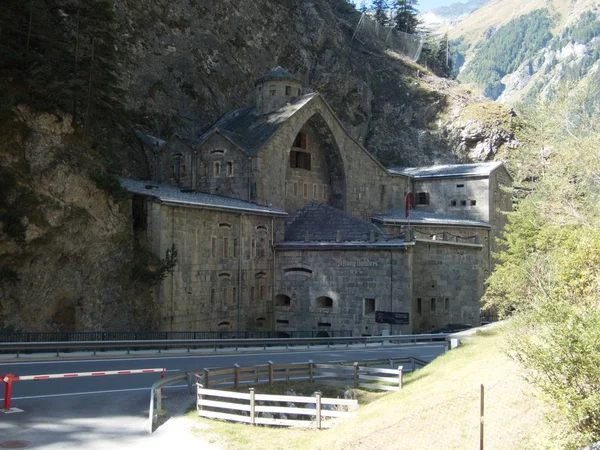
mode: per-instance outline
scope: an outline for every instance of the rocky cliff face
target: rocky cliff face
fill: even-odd
[[[3,231],[0,235],[0,328],[47,329],[151,329],[155,321],[152,305],[152,285],[135,277],[134,241],[127,202],[115,201],[115,194],[99,188],[103,180],[90,180],[90,173],[102,173],[107,165],[124,176],[149,177],[142,150],[130,130],[136,125],[163,139],[175,134],[195,137],[227,111],[253,104],[253,81],[275,65],[282,65],[297,75],[305,85],[320,90],[349,131],[386,165],[421,165],[491,158],[498,147],[513,138],[509,135],[495,136],[494,126],[478,126],[478,117],[465,117],[460,111],[477,99],[457,85],[428,75],[425,69],[395,55],[381,53],[367,43],[351,40],[359,15],[343,0],[125,0],[114,3],[116,39],[115,49],[122,57],[118,64],[118,76],[124,91],[118,122],[109,114],[96,114],[89,140],[80,135],[81,119],[74,125],[70,115],[51,108],[48,114],[20,105],[1,123],[3,140],[0,144],[0,163],[2,170],[0,213]],[[64,0],[45,0],[60,8]]]

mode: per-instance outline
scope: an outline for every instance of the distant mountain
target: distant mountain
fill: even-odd
[[[566,89],[572,90],[579,86],[586,90],[585,105],[592,112],[600,102],[600,93],[597,86],[600,76],[600,9],[596,0],[581,0],[575,3],[562,0],[533,0],[526,2],[519,0],[490,0],[487,4],[456,22],[449,30],[454,63],[460,82],[477,85],[488,98],[510,104],[540,99],[550,99]]]
[[[438,16],[446,18],[455,18],[473,12],[486,4],[491,0],[469,0],[466,2],[459,2],[446,6],[439,7],[429,11]]]

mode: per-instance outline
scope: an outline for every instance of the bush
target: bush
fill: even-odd
[[[114,175],[106,173],[100,172],[93,172],[89,174],[90,179],[94,182],[97,188],[104,191],[116,201],[122,201],[130,198],[130,194],[126,190],[122,188],[118,178]]]

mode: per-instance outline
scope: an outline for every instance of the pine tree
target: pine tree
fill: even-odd
[[[388,4],[386,0],[373,0],[372,4],[374,11],[374,18],[379,24],[384,26],[388,24],[389,20],[387,12],[388,8]]]
[[[366,0],[362,0],[361,5],[359,9],[360,12],[365,13],[367,11]]]
[[[415,33],[419,25],[418,12],[416,9],[418,2],[417,0],[395,0],[393,8],[395,9],[395,14],[393,20],[395,28],[406,33]]]

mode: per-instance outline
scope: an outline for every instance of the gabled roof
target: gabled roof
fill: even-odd
[[[220,133],[234,144],[247,153],[253,155],[257,153],[286,121],[318,95],[317,93],[312,93],[297,98],[296,100],[276,110],[269,113],[260,115],[256,113],[254,107],[236,110],[223,116],[206,132],[199,139],[198,144],[202,143],[215,133]]]
[[[404,224],[433,225],[450,225],[476,227],[490,228],[489,224],[483,221],[454,217],[445,215],[411,209],[409,218],[405,218],[405,209],[393,209],[384,214],[373,216],[372,220],[378,223],[385,224]]]
[[[234,212],[243,212],[263,215],[282,216],[287,216],[286,212],[281,210],[248,202],[241,200],[209,194],[192,192],[186,192],[175,186],[157,183],[150,181],[143,181],[120,178],[121,186],[129,192],[154,198],[163,203],[176,205],[186,207],[201,207],[209,209],[227,210]]]
[[[442,165],[435,165],[431,166],[406,168],[402,167],[392,168],[388,169],[391,174],[398,174],[410,177],[415,179],[436,178],[460,178],[488,176],[497,168],[504,164],[501,162],[485,162],[483,163],[464,164]]]
[[[297,214],[293,220],[287,227],[285,231],[285,241],[304,241],[335,242],[340,230],[340,241],[369,241],[371,233],[373,232],[380,236],[384,234],[377,226],[369,222],[361,220],[342,211],[322,203],[310,202],[301,210]]]
[[[261,83],[268,81],[288,80],[293,82],[300,83],[300,81],[291,73],[285,69],[280,66],[277,66],[267,73],[259,78],[255,82],[255,86]]]

